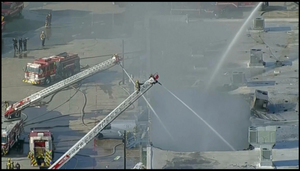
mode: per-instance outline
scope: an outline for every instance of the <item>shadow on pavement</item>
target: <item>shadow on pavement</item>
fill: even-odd
[[[276,167],[285,166],[299,166],[299,160],[285,160],[283,161],[275,161],[273,162]]]
[[[299,146],[299,141],[297,140],[293,141],[289,141],[281,142],[276,142],[275,147],[274,145],[273,149],[285,149],[294,148],[298,148]]]

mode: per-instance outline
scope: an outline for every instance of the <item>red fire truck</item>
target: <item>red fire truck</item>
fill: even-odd
[[[21,134],[23,130],[23,126],[24,122],[23,119],[19,120],[11,121],[4,121],[4,119],[2,119],[1,124],[2,129],[1,134],[2,134],[1,149],[1,155],[5,155],[9,153],[10,149],[19,141],[19,137]]]
[[[4,20],[10,19],[14,17],[18,17],[22,15],[22,11],[24,7],[24,2],[1,2],[2,14],[2,16],[6,19]]]
[[[43,165],[46,166],[50,166],[54,157],[54,152],[55,148],[54,144],[54,140],[53,136],[49,130],[31,130],[31,132],[29,134],[29,152],[27,157],[30,159],[30,162],[32,166],[39,166]]]
[[[64,52],[57,55],[52,56],[44,58],[40,58],[33,61],[33,63],[27,63],[27,65],[25,69],[24,68],[25,75],[25,79],[23,79],[23,83],[24,82],[36,85],[43,85],[41,84],[49,85],[52,81],[60,79],[64,79],[69,77],[79,72],[80,70],[80,59],[78,55],[79,54],[67,53],[69,52]]]

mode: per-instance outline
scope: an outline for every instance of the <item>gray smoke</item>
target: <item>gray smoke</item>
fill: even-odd
[[[197,151],[230,151],[231,149],[208,127],[188,109],[171,95],[160,87],[155,89],[157,96],[153,95],[151,103],[162,121],[175,140],[174,142],[171,139],[153,114],[151,116],[152,120],[151,131],[151,139],[154,146],[167,150],[186,152]],[[180,89],[180,90],[171,91],[175,94],[187,104],[206,121],[226,140],[237,150],[240,150],[248,147],[248,140],[247,140],[250,113],[248,106],[241,97],[228,95],[219,93],[205,93],[193,90]]]
[[[156,3],[147,3],[147,8],[144,8],[145,3],[133,3],[130,17],[145,16],[144,27],[147,28],[143,34],[139,35],[135,31],[133,35],[141,42],[147,42],[146,48],[147,52],[141,59],[139,63],[133,62],[139,66],[135,67],[125,68],[130,73],[144,73],[147,71],[146,77],[151,73],[159,72],[160,77],[160,81],[195,111],[226,139],[237,151],[248,147],[248,127],[251,125],[249,120],[250,114],[249,107],[241,97],[228,95],[214,91],[210,93],[205,93],[200,91],[202,86],[198,86],[197,90],[192,89],[192,85],[200,78],[200,84],[205,83],[214,69],[221,55],[223,50],[227,47],[228,41],[232,39],[242,23],[205,22],[190,22],[188,25],[185,21],[185,15],[168,15],[171,9],[163,8],[163,4]],[[156,84],[149,92],[150,102],[164,124],[175,140],[173,141],[153,113],[151,113],[151,124],[150,139],[154,146],[167,150],[179,151],[183,152],[192,151],[224,151],[231,150],[226,144],[197,117],[188,109],[162,87]],[[224,75],[217,75],[215,87],[224,84]],[[190,57],[193,53],[204,56],[204,58]],[[199,70],[194,70],[194,66],[206,68],[206,71]],[[158,4],[161,8],[153,7],[154,4]],[[139,16],[137,12],[142,12]],[[144,76],[138,79],[144,79]]]

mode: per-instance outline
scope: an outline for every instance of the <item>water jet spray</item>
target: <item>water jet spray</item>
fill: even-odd
[[[215,78],[221,67],[228,55],[231,50],[237,41],[238,39],[241,35],[242,31],[244,31],[250,20],[259,9],[263,3],[264,2],[259,2],[258,4],[251,13],[239,30],[229,45],[225,52],[222,56],[220,60],[217,64],[216,69],[213,71],[212,76],[211,76],[205,89],[207,91],[211,85]]]

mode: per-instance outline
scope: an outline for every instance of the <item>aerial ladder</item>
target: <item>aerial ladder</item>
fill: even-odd
[[[41,101],[45,98],[54,93],[78,82],[97,73],[101,71],[103,71],[112,67],[119,63],[122,59],[121,57],[116,54],[113,57],[107,60],[92,67],[82,71],[72,76],[57,83],[27,97],[19,102],[12,104],[6,108],[6,110],[4,114],[5,118],[5,119],[9,120],[13,119],[20,118],[22,110],[32,105]]]
[[[137,82],[136,85],[136,90],[126,99],[102,120],[92,129],[72,147],[53,164],[47,169],[58,169],[62,167],[65,164],[73,157],[83,148],[96,136],[108,125],[113,121],[131,105],[137,100],[145,93],[155,84],[158,83],[160,84],[157,80],[159,76],[156,73],[155,75],[151,75],[149,79],[142,84]]]

